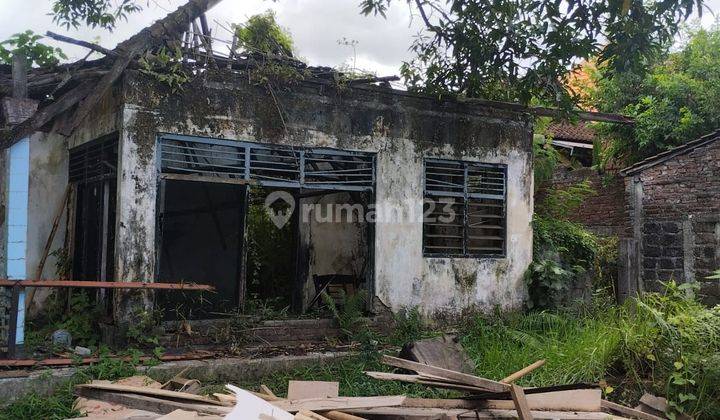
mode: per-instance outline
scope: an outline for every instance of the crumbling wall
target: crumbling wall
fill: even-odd
[[[122,137],[122,176],[118,222],[118,278],[147,278],[154,271],[155,249],[156,134],[162,132],[259,142],[335,148],[377,153],[376,204],[394,206],[422,216],[422,168],[423,156],[508,164],[507,219],[507,257],[497,259],[424,258],[422,254],[422,220],[376,224],[374,241],[375,305],[396,311],[416,305],[427,316],[457,315],[466,310],[488,310],[494,306],[519,307],[526,295],[522,277],[532,258],[532,194],[531,117],[490,106],[434,99],[375,87],[352,88],[317,82],[305,82],[287,86],[276,86],[272,95],[263,87],[249,84],[245,75],[209,71],[197,77],[178,94],[171,94],[165,87],[137,73],[128,72],[124,81],[126,102]]]
[[[540,203],[546,195],[549,189],[555,188],[560,189],[565,189],[582,182],[587,181],[595,193],[586,197],[582,204],[569,215],[570,220],[580,223],[591,231],[599,235],[623,237],[631,234],[630,224],[628,219],[624,179],[619,175],[607,172],[603,173],[591,168],[585,168],[573,169],[561,166],[554,171],[551,179],[535,193],[535,202]]]
[[[7,216],[7,173],[9,165],[8,158],[8,151],[4,150],[0,152],[0,278],[7,278]],[[6,288],[0,288],[0,347],[7,346],[8,326],[9,317],[7,312],[10,306],[10,290]]]
[[[679,155],[626,178],[626,189],[629,198],[629,208],[635,237],[640,243],[641,277],[647,290],[660,290],[660,282],[671,280],[701,282],[703,294],[707,295],[708,302],[715,302],[720,300],[720,287],[717,281],[708,281],[704,278],[712,268],[720,268],[720,224],[718,220],[720,213],[720,165],[720,141],[715,141],[684,154]]]
[[[28,195],[26,270],[28,278],[38,277],[37,271],[57,212],[61,205],[68,182],[68,149],[101,137],[117,130],[117,113],[119,101],[116,90],[106,96],[76,131],[69,137],[65,137],[52,131],[48,133],[38,132],[32,135],[29,142],[30,160]],[[60,220],[56,234],[49,249],[50,253],[63,247],[67,231],[67,211]],[[48,255],[42,273],[38,276],[43,279],[57,279],[55,255]],[[52,290],[47,288],[36,289],[32,315],[42,309],[43,303]],[[0,248],[7,242],[3,240]]]

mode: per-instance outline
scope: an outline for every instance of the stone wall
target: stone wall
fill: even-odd
[[[548,189],[552,188],[565,189],[587,180],[596,193],[587,197],[581,206],[573,211],[569,216],[570,220],[580,223],[595,233],[602,235],[622,237],[630,233],[630,227],[626,211],[625,187],[623,178],[613,173],[602,173],[590,168],[573,169],[565,167],[557,167],[551,180],[536,192],[535,202],[540,203],[547,193]]]
[[[720,289],[717,281],[709,281],[704,278],[720,266],[720,178],[720,141],[716,140],[673,157],[635,173],[631,171],[626,180],[630,216],[634,226],[634,235],[640,244],[641,277],[646,290],[659,290],[663,281],[674,279],[681,282],[690,281],[701,282],[703,294],[707,296],[708,302],[716,302],[720,296]]]

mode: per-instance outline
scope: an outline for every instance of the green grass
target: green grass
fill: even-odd
[[[580,382],[596,383],[604,380],[609,385],[605,389],[610,399],[633,405],[644,391],[667,397],[674,411],[687,413],[697,418],[720,418],[720,306],[709,310],[690,297],[687,288],[670,283],[665,294],[648,294],[640,302],[622,307],[607,305],[579,312],[542,312],[501,314],[489,317],[479,316],[457,327],[464,347],[476,364],[476,372],[479,376],[498,380],[540,359],[546,359],[546,364],[517,383],[526,386],[544,386]],[[288,380],[319,380],[339,382],[341,396],[404,395],[433,398],[444,398],[460,395],[455,392],[390,381],[379,381],[366,376],[363,371],[392,371],[379,362],[378,348],[436,334],[422,327],[417,311],[410,311],[405,318],[400,319],[393,335],[384,338],[361,328],[351,318],[344,321],[352,337],[362,343],[362,354],[331,363],[315,364],[305,368],[274,374],[256,381],[234,383],[247,389],[257,390],[260,384],[266,384],[279,395],[286,396]],[[28,396],[1,411],[0,419],[47,418],[64,418],[72,415],[72,381],[50,397]],[[108,359],[81,372],[74,380],[107,379],[133,375],[133,365]],[[205,384],[204,393],[219,392],[224,384]]]
[[[617,360],[621,343],[621,333],[614,323],[592,317],[580,317],[544,312],[526,315],[514,314],[489,320],[478,318],[467,328],[461,342],[476,364],[478,375],[492,379],[499,380],[540,359],[545,359],[547,364],[521,379],[517,383],[526,386],[544,386],[580,382],[597,382],[605,377],[609,367]]]

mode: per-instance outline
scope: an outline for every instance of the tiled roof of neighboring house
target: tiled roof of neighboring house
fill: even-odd
[[[682,155],[720,139],[720,129],[704,136],[669,150],[647,158],[635,164],[620,171],[621,176],[629,176],[643,171],[649,168],[664,162],[677,156]]]
[[[592,143],[595,138],[595,132],[587,126],[586,122],[580,121],[576,124],[565,122],[552,123],[548,127],[547,132],[551,135],[553,139],[571,141],[583,143]]]

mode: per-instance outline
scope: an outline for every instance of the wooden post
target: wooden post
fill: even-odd
[[[12,94],[13,98],[20,99],[27,97],[27,63],[25,55],[15,54],[12,58]]]
[[[530,411],[528,403],[526,399],[525,394],[523,388],[517,385],[512,384],[510,389],[512,398],[515,405],[519,420],[533,420],[533,417]]]
[[[639,289],[638,285],[640,269],[639,264],[639,250],[638,241],[633,238],[621,238],[619,244],[619,255],[618,276],[616,288],[616,295],[618,303],[622,303],[628,298],[637,296]]]

